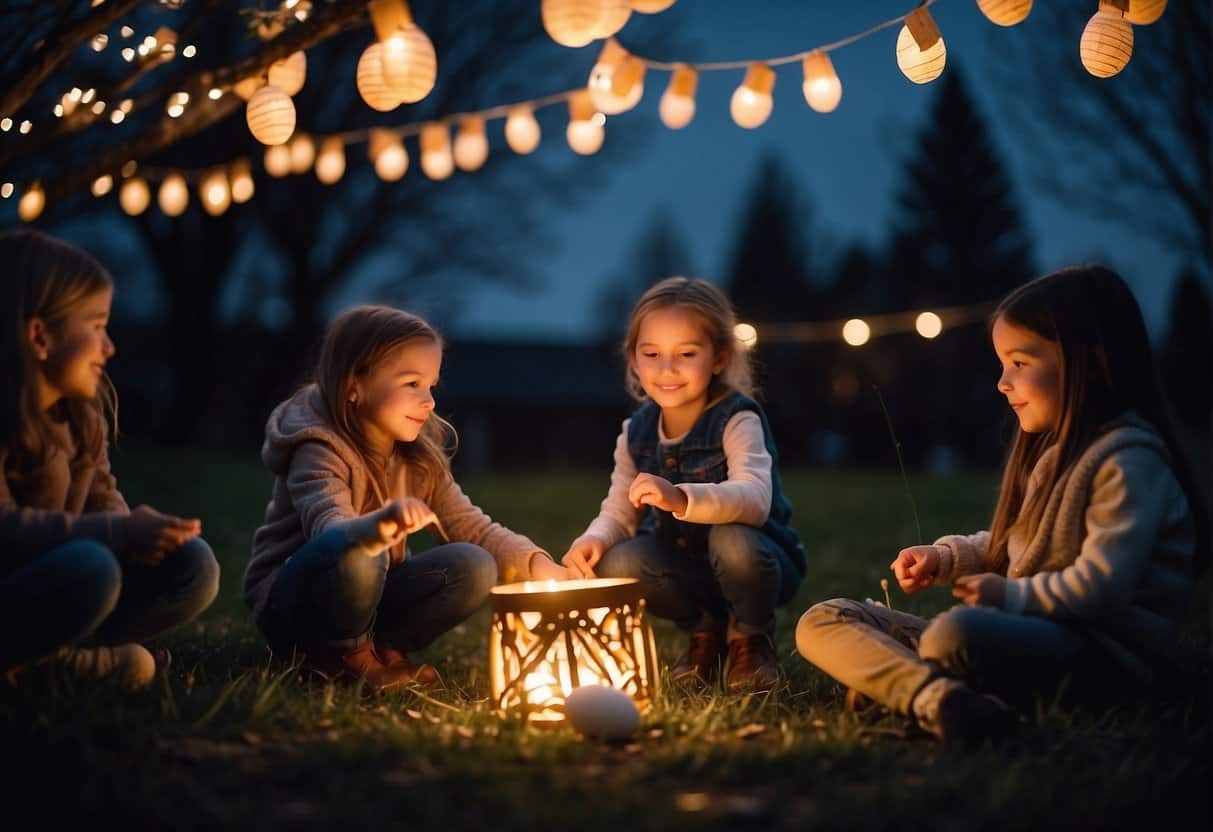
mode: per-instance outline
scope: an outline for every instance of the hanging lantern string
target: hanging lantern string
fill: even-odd
[[[903,333],[921,332],[919,321],[925,315],[933,315],[940,328],[934,333],[986,321],[997,305],[994,301],[985,303],[892,313],[826,321],[798,322],[776,322],[751,324],[759,342],[817,342],[838,341],[848,324],[856,320],[865,325],[868,333],[859,343],[866,343],[868,338]]]
[[[821,52],[829,53],[850,45],[886,29],[903,24],[908,16],[918,9],[927,8],[935,4],[939,0],[924,0],[909,12],[876,25],[864,31],[839,40],[790,55],[772,58],[749,59],[718,62],[669,62],[659,61],[630,53],[652,70],[673,71],[682,66],[687,66],[699,71],[726,71],[745,70],[755,63],[764,63],[771,67],[791,64],[801,61],[810,54]]]

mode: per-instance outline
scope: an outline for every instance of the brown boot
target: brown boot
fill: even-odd
[[[748,689],[759,691],[770,691],[779,680],[779,668],[771,638],[765,634],[739,636],[729,641],[728,672],[728,688],[734,691]]]
[[[441,686],[441,677],[433,666],[426,664],[414,664],[409,661],[407,654],[387,644],[376,641],[375,646],[375,653],[383,664],[392,667],[399,667],[407,669],[411,672],[415,683],[422,686]]]
[[[716,678],[724,652],[725,639],[722,631],[713,629],[695,631],[691,633],[687,651],[678,660],[670,671],[670,679],[676,682],[697,680],[704,683],[710,683]]]
[[[355,648],[345,650],[326,646],[312,649],[306,652],[307,663],[324,674],[347,681],[364,679],[368,688],[376,691],[410,684],[417,681],[414,677],[414,668],[406,665],[389,665],[384,663],[376,653],[374,643],[369,640]]]

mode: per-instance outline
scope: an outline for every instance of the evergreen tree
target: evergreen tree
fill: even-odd
[[[1189,270],[1177,282],[1172,299],[1170,315],[1171,330],[1159,357],[1162,380],[1177,417],[1187,427],[1208,429],[1213,411],[1213,316],[1210,295],[1195,274]]]
[[[609,341],[621,339],[631,310],[638,298],[650,287],[661,280],[674,276],[697,276],[692,255],[686,239],[668,209],[661,209],[654,212],[633,244],[620,272],[600,293],[595,308],[595,317],[602,339]]]

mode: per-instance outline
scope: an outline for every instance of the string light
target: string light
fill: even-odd
[[[294,131],[296,123],[296,111],[291,99],[279,86],[267,84],[256,91],[249,100],[246,112],[246,120],[251,133],[257,140],[266,145],[277,145],[287,141]]]
[[[91,45],[92,49],[96,52],[100,52],[104,50],[108,44],[108,35],[104,33],[99,33],[92,38]]]
[[[421,167],[426,176],[435,180],[444,180],[452,174],[454,169],[454,162],[451,151],[449,129],[442,123],[433,123],[423,126],[420,135],[421,157]]]
[[[40,216],[45,206],[45,194],[39,182],[33,182],[19,200],[18,207],[18,214],[20,219],[26,222],[32,222]]]
[[[594,105],[598,111],[608,115],[622,113],[635,107],[643,95],[643,78],[646,68],[646,63],[628,53],[615,39],[609,39],[605,43],[591,72],[587,83]]]
[[[356,71],[356,86],[365,103],[373,109],[382,112],[386,112],[395,109],[401,102],[400,98],[384,79],[383,72],[383,47],[379,42],[366,47],[359,60]]]
[[[541,139],[541,130],[529,104],[521,104],[511,108],[507,117],[504,131],[508,146],[516,153],[520,155],[528,155],[536,149]]]
[[[99,198],[106,195],[112,190],[113,184],[113,176],[110,174],[104,174],[93,180],[91,187],[91,191],[94,196]]]
[[[942,319],[934,312],[927,311],[919,314],[915,320],[915,328],[918,334],[924,338],[929,339],[933,339],[939,335],[942,331]]]
[[[752,350],[757,346],[758,340],[758,333],[756,328],[751,324],[742,322],[735,325],[734,330],[734,338],[747,350]]]
[[[0,187],[0,198],[8,199],[13,195],[15,188],[13,182],[5,181]]]
[[[231,193],[226,171],[220,166],[211,171],[204,179],[199,189],[203,209],[209,216],[219,216],[229,208],[231,203]]]
[[[459,169],[468,172],[478,170],[487,160],[489,150],[484,117],[474,115],[463,119],[456,135],[453,150],[454,161]]]
[[[368,152],[377,176],[384,181],[391,182],[399,180],[407,171],[409,159],[400,137],[388,129],[377,128],[371,131],[368,143]]]
[[[251,171],[251,166],[247,159],[242,158],[237,160],[231,165],[230,181],[231,200],[238,204],[245,204],[254,196],[255,186]]]
[[[177,217],[184,213],[188,206],[189,198],[189,192],[184,178],[178,174],[172,174],[163,181],[159,190],[157,199],[160,210],[169,217]]]
[[[19,128],[19,133],[24,135],[29,133],[32,129],[32,122],[29,120],[24,120],[20,123]]]
[[[321,183],[328,185],[334,184],[341,179],[344,174],[346,166],[345,149],[344,142],[338,137],[330,137],[323,142],[315,164],[316,176]]]
[[[0,120],[0,131],[6,132],[10,131],[13,125],[13,121],[10,117],[6,117]]]
[[[285,143],[268,147],[263,160],[263,165],[267,173],[274,178],[281,178],[289,175],[291,168],[291,156],[289,148]]]
[[[807,103],[815,111],[821,113],[829,113],[835,110],[840,102],[842,94],[842,86],[828,53],[817,51],[803,57],[804,79],[802,89]]]
[[[119,192],[119,203],[124,212],[131,216],[138,216],[146,210],[150,203],[150,190],[148,184],[143,178],[133,177],[124,181]]]
[[[659,115],[663,123],[670,129],[680,129],[688,125],[695,115],[695,97],[698,81],[698,74],[696,70],[682,63],[672,73],[669,85],[659,104]]]
[[[295,174],[303,174],[311,169],[315,160],[315,145],[311,137],[305,133],[299,132],[292,137],[288,144],[290,155],[290,171]]]
[[[846,343],[852,346],[861,346],[867,343],[871,336],[871,328],[863,319],[854,318],[847,321],[843,326],[842,333],[844,339]]]
[[[775,82],[775,72],[764,63],[753,63],[748,70],[743,83],[735,90],[730,103],[730,112],[734,121],[743,128],[752,129],[764,124],[773,110],[772,92]]]
[[[604,139],[604,129],[605,117],[596,111],[588,90],[578,90],[569,98],[569,122],[566,132],[566,138],[572,150],[581,155],[590,155],[596,153],[602,146]]]

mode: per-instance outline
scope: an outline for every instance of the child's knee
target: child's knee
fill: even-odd
[[[58,555],[65,561],[65,573],[70,575],[72,597],[79,616],[90,621],[89,630],[93,629],[111,613],[116,606],[120,597],[122,584],[122,573],[119,561],[111,549],[97,541],[89,540],[80,540],[59,549]]]
[[[181,546],[171,557],[181,562],[182,568],[186,575],[186,581],[190,595],[196,600],[201,610],[208,607],[218,595],[221,569],[210,545],[200,537],[196,537]]]
[[[467,587],[468,596],[477,604],[485,598],[498,580],[498,568],[495,560],[489,552],[480,546],[465,543],[459,544],[459,552],[462,575]]]
[[[937,663],[946,670],[955,671],[960,669],[966,660],[973,638],[980,610],[959,605],[933,618],[920,637],[918,649],[920,658]]]
[[[644,570],[645,558],[641,549],[630,540],[616,545],[606,551],[594,569],[596,576],[607,578],[633,578],[640,579],[644,577]]]
[[[845,598],[835,598],[815,604],[800,617],[796,630],[796,642],[798,651],[806,660],[813,662],[815,656],[819,653],[823,640],[827,639],[832,627],[847,620],[862,617],[862,603]]]
[[[773,571],[776,567],[773,559],[762,551],[759,538],[760,532],[751,527],[738,524],[713,525],[708,534],[709,557],[718,576],[742,580],[759,578],[768,570]]]

